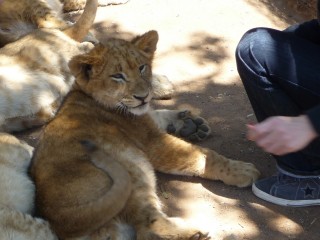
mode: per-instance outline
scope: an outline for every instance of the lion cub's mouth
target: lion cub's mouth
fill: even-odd
[[[149,109],[149,102],[144,102],[139,105],[134,107],[130,107],[129,110],[132,114],[137,115],[141,115],[146,113]]]

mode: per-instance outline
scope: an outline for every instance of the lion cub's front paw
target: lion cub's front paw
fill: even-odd
[[[172,123],[167,126],[167,132],[171,134],[174,134],[181,137],[182,138],[191,141],[201,141],[205,139],[210,135],[211,131],[211,130],[207,122],[202,118],[198,116],[193,115],[190,111],[186,110],[185,111],[181,111],[177,113],[177,117],[176,121]]]
[[[240,161],[232,160],[230,160],[230,162],[225,169],[221,169],[220,172],[222,178],[221,179],[223,182],[229,185],[234,185],[238,187],[246,187],[252,185],[252,183],[256,181],[260,175],[260,173],[253,164]]]

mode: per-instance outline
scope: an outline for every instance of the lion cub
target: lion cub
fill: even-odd
[[[69,64],[70,69],[76,78],[74,88],[68,95],[56,116],[45,128],[37,149],[31,169],[31,173],[37,189],[36,202],[40,215],[49,221],[52,227],[61,239],[76,238],[103,239],[120,239],[121,231],[118,224],[122,222],[133,226],[138,240],[165,239],[189,239],[196,240],[210,238],[197,229],[187,226],[167,216],[162,210],[160,201],[156,193],[156,185],[155,170],[166,173],[201,177],[213,180],[220,180],[227,184],[242,187],[249,186],[257,179],[259,172],[252,164],[228,159],[212,150],[193,145],[169,134],[159,128],[150,114],[149,105],[152,98],[152,61],[158,39],[157,31],[150,31],[129,41],[118,39],[111,39],[106,43],[98,45],[88,53],[73,57]],[[92,142],[105,153],[100,161],[106,170],[92,163],[92,157],[84,148],[82,142],[88,140]],[[112,166],[116,163],[129,174],[130,189],[128,183],[118,184],[124,179],[119,169]]]
[[[33,183],[29,178],[27,171],[30,163],[33,151],[33,148],[24,142],[19,140],[13,136],[5,133],[0,133],[0,217],[0,239],[11,240],[21,239],[28,240],[58,239],[51,231],[47,222],[43,220],[31,217],[32,212],[33,214],[34,203],[35,187]]]
[[[14,0],[0,0],[0,48],[7,44],[15,41],[39,28],[60,29],[60,30],[65,29],[71,25],[71,23],[64,20],[63,12],[68,11],[80,10],[85,8],[86,0]],[[117,4],[126,2],[129,0],[99,0],[98,5],[103,6],[116,3]],[[89,39],[96,41],[93,36],[89,35]]]
[[[1,47],[8,43],[13,42],[19,39],[25,35],[33,31],[37,28],[46,28],[65,29],[70,25],[62,19],[62,5],[59,0],[4,0],[0,2],[0,47]]]
[[[69,91],[74,82],[74,77],[70,71],[68,65],[69,60],[74,56],[79,54],[88,52],[94,45],[90,43],[79,43],[86,36],[94,21],[98,4],[96,0],[89,0],[83,13],[76,23],[73,26],[62,31],[57,29],[39,29],[13,43],[8,44],[0,50],[0,105],[2,106],[0,110],[0,131],[10,132],[23,130],[32,127],[42,125],[54,116],[64,97]]]

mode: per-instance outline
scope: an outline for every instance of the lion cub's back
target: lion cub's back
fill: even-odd
[[[32,34],[25,37],[0,49],[0,127],[6,131],[17,131],[24,128],[22,121],[27,122],[26,117],[30,116],[38,117],[35,115],[41,111],[41,117],[45,116],[49,119],[53,117],[63,98],[69,91],[73,83],[74,78],[69,69],[68,62],[73,56],[87,52],[94,46],[90,43],[79,43],[73,40],[58,30],[37,30]]]

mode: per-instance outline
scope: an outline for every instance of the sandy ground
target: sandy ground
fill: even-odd
[[[100,8],[96,20],[95,29],[99,38],[114,36],[129,38],[152,29],[159,31],[160,39],[154,65],[154,72],[167,75],[176,86],[176,95],[173,99],[154,102],[157,108],[181,109],[188,108],[200,114],[208,120],[213,130],[212,136],[200,145],[211,148],[224,155],[231,158],[255,163],[264,177],[275,173],[275,163],[270,155],[263,152],[245,138],[245,124],[256,121],[237,72],[234,55],[237,44],[244,33],[254,27],[270,27],[280,29],[309,16],[300,16],[284,6],[281,0],[180,0],[130,0],[127,4]],[[296,208],[286,208],[273,205],[258,199],[253,195],[250,188],[240,189],[215,182],[198,179],[159,174],[159,194],[162,199],[167,213],[171,216],[182,217],[193,224],[209,231],[214,239],[282,240],[286,239],[313,240],[320,239],[320,207]],[[30,135],[29,142],[38,135]]]

